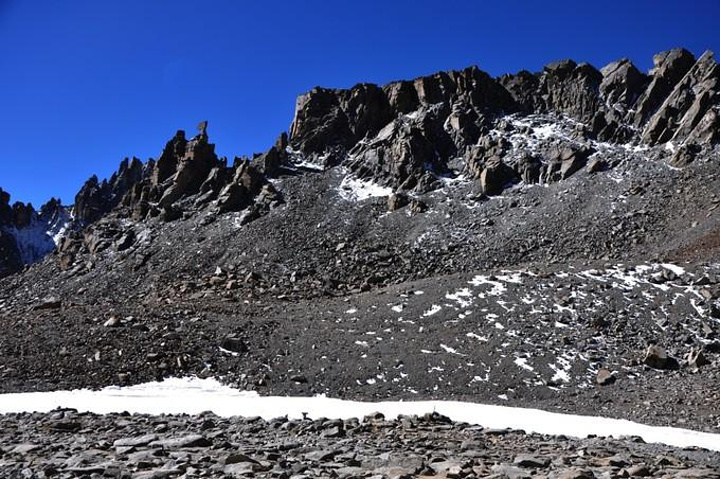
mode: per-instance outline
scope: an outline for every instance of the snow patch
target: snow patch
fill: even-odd
[[[499,296],[506,292],[507,290],[506,286],[499,281],[490,280],[488,276],[482,275],[478,275],[468,282],[470,284],[477,287],[486,284],[493,286],[490,290],[485,293],[481,293],[477,296],[484,299],[486,295],[493,296]]]
[[[13,236],[17,244],[21,259],[24,264],[32,264],[40,260],[50,253],[55,250],[66,233],[71,224],[72,217],[65,209],[61,209],[59,214],[50,222],[40,221],[37,217],[33,217],[29,225],[23,228],[10,227],[5,229],[6,232]]]
[[[423,314],[423,317],[426,317],[431,316],[437,313],[442,309],[441,306],[433,304],[430,309],[426,310]]]
[[[523,369],[533,372],[534,368],[531,366],[527,364],[527,358],[523,358],[519,357],[514,360],[514,363]]]
[[[455,349],[448,346],[444,344],[440,344],[441,349],[442,349],[448,353],[457,355],[464,356],[463,354],[458,353]]]
[[[472,294],[469,288],[463,288],[453,293],[446,293],[445,298],[457,302],[462,308],[466,308],[472,304],[472,299],[464,299],[467,298],[471,298]]]
[[[306,169],[313,170],[321,172],[325,170],[324,166],[304,160],[296,161],[292,163],[294,168],[302,169]]]
[[[362,201],[374,197],[382,197],[392,195],[392,188],[381,186],[371,181],[358,179],[348,174],[342,181],[339,187],[339,193],[341,198],[347,201]]]
[[[685,274],[685,269],[679,266],[671,264],[666,263],[662,263],[661,266],[666,269],[671,271],[675,274],[679,276]]]
[[[362,417],[377,411],[392,419],[400,414],[421,415],[435,411],[455,421],[481,425],[488,428],[504,428],[521,429],[531,433],[585,437],[591,434],[599,436],[639,436],[647,442],[661,443],[676,447],[701,447],[720,452],[720,435],[678,428],[649,426],[625,420],[557,413],[540,410],[452,401],[402,401],[368,402],[348,401],[321,396],[311,397],[263,397],[254,392],[239,391],[224,385],[214,379],[172,378],[161,382],[154,382],[128,387],[109,387],[98,391],[82,390],[8,394],[0,395],[0,413],[47,412],[60,407],[76,409],[100,414],[126,411],[139,414],[198,414],[209,409],[222,417],[243,416],[258,416],[268,419],[286,415],[291,418],[302,418],[305,412],[311,418],[327,417],[345,419],[352,417]]]
[[[485,336],[482,336],[471,332],[466,334],[467,337],[475,339],[482,342],[487,342],[488,340],[489,339]]]

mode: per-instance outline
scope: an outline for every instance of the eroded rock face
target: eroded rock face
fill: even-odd
[[[95,176],[88,181],[77,195],[74,210],[77,222],[82,225],[91,224],[117,208],[128,210],[128,215],[137,222],[149,216],[160,216],[169,221],[179,218],[183,213],[183,204],[189,203],[195,208],[201,208],[213,202],[218,203],[218,209],[223,212],[236,211],[247,206],[259,192],[266,176],[271,178],[287,160],[287,139],[284,134],[269,151],[258,156],[252,165],[246,160],[238,159],[229,168],[226,160],[218,158],[207,134],[207,122],[202,122],[198,127],[198,135],[187,141],[183,130],[179,130],[167,144],[157,161],[150,159],[146,164],[135,158],[123,160],[118,171],[108,180],[99,181]]]
[[[358,177],[366,179],[385,179],[384,183],[390,184],[396,188],[409,190],[416,187],[419,179],[425,175],[425,170],[434,168],[436,164],[436,152],[432,143],[422,125],[414,122],[400,120],[396,120],[389,124],[373,139],[366,143],[359,143],[350,153],[348,167],[356,173]]]
[[[16,271],[22,267],[22,263],[20,259],[15,238],[10,234],[3,230],[2,226],[6,226],[11,224],[13,217],[12,207],[10,205],[10,194],[0,188],[0,277]]]
[[[489,159],[480,175],[480,182],[483,192],[488,195],[493,195],[501,193],[505,186],[510,183],[517,181],[518,177],[516,172],[504,163],[500,158],[496,156]]]
[[[720,107],[718,101],[718,66],[709,51],[697,60],[688,50],[676,49],[655,55],[653,69],[646,76],[627,59],[615,61],[598,70],[590,64],[564,60],[549,64],[539,73],[524,71],[494,79],[475,67],[459,71],[441,72],[414,80],[391,83],[380,88],[364,84],[345,90],[315,89],[299,98],[289,140],[290,147],[312,161],[326,165],[343,163],[358,176],[400,189],[412,189],[414,184],[433,184],[433,176],[456,174],[464,169],[479,179],[487,159],[495,155],[529,180],[539,181],[537,161],[545,165],[545,170],[563,179],[579,171],[587,158],[567,161],[536,154],[517,165],[503,156],[507,151],[488,151],[487,136],[509,114],[544,114],[572,120],[581,125],[579,142],[591,140],[614,143],[642,142],[651,146],[670,141],[677,142],[714,143],[720,138]]]
[[[599,87],[601,95],[611,105],[621,105],[624,109],[632,106],[643,92],[647,82],[647,77],[642,73],[627,59],[623,59],[613,62],[601,69],[601,73],[603,78]]]
[[[112,207],[109,188],[107,182],[100,183],[98,177],[93,175],[83,186],[77,196],[76,194],[74,211],[77,219],[81,222],[86,223],[91,223],[98,219]]]
[[[179,160],[176,164],[176,173],[170,177],[171,184],[163,193],[158,203],[163,208],[170,206],[180,199],[197,193],[204,182],[214,168],[220,166],[219,161],[214,151],[214,145],[209,143],[204,131],[187,143],[184,155]]]
[[[518,108],[509,92],[487,74],[474,67],[459,71],[442,72],[412,81],[395,82],[381,88],[365,84],[358,85],[348,90],[332,90],[316,88],[298,99],[295,116],[290,133],[290,147],[315,161],[323,160],[326,164],[341,161],[351,152],[350,168],[363,174],[366,169],[377,170],[377,156],[384,156],[383,151],[364,155],[367,150],[377,149],[379,143],[402,143],[408,141],[408,134],[415,143],[420,135],[431,142],[441,160],[445,161],[458,151],[473,143],[487,124],[485,117],[513,111]],[[397,122],[413,124],[419,131],[408,133],[390,125]],[[425,158],[411,158],[405,154],[404,158],[414,164],[422,163]],[[392,168],[387,168],[390,183],[397,182]],[[397,151],[407,150],[405,146],[397,144],[391,148]],[[366,155],[367,165],[356,159]],[[402,169],[413,169],[415,165],[403,165]],[[419,148],[419,154],[426,156],[423,148]],[[369,148],[362,143],[372,143]]]
[[[635,113],[631,116],[632,123],[636,126],[644,125],[657,110],[676,85],[685,75],[695,63],[695,55],[684,49],[675,49],[656,54],[653,58],[654,67],[650,73],[650,82],[635,104]]]
[[[161,155],[157,161],[152,176],[152,185],[156,186],[164,182],[174,174],[177,170],[178,163],[180,158],[184,157],[187,145],[187,141],[185,138],[185,132],[179,129],[173,138],[166,145]]]
[[[207,134],[207,122],[201,122],[196,137],[186,141],[184,131],[178,131],[173,139],[168,142],[159,159],[144,163],[134,158],[122,162],[118,171],[108,180],[98,181],[97,177],[92,177],[77,195],[74,209],[77,232],[68,236],[59,246],[59,262],[62,269],[69,269],[81,253],[96,255],[111,247],[120,252],[130,254],[139,241],[137,232],[125,229],[117,220],[128,218],[136,222],[148,221],[155,217],[164,222],[171,222],[203,212],[212,218],[216,215],[248,209],[248,214],[243,217],[243,223],[257,219],[282,202],[282,196],[267,182],[267,178],[276,174],[287,161],[287,140],[284,134],[268,152],[256,156],[252,162],[246,158],[238,158],[228,167],[226,158],[218,158]],[[146,259],[139,257],[138,261],[141,265]]]
[[[550,162],[545,167],[544,175],[542,175],[544,182],[549,183],[566,179],[583,168],[587,163],[588,158],[594,152],[590,149],[586,148],[579,148],[577,149],[565,147],[557,150],[551,154]]]
[[[335,90],[316,88],[298,98],[295,115],[290,132],[293,148],[305,154],[318,156],[336,149],[343,152],[370,133],[376,132],[390,120],[390,108],[387,98],[379,87],[374,85],[360,84],[348,90]]]
[[[539,93],[542,100],[540,104],[542,109],[567,115],[580,121],[589,122],[595,115],[600,107],[601,101],[598,91],[602,80],[602,74],[591,65],[586,63],[578,64],[571,60],[564,60],[547,65],[540,80]]]
[[[709,141],[717,137],[718,132],[717,111],[720,106],[720,97],[718,93],[718,86],[720,82],[720,67],[714,59],[712,52],[706,52],[697,61],[682,79],[677,83],[672,91],[649,121],[643,132],[643,140],[649,144],[656,144],[671,141],[680,142],[686,140],[692,140]]]

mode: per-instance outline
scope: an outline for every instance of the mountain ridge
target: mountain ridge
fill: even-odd
[[[75,196],[71,230],[78,230],[117,207],[131,208],[135,220],[150,214],[170,219],[182,214],[173,206],[187,195],[201,194],[196,203],[216,202],[218,211],[225,212],[254,207],[248,218],[260,216],[272,204],[280,204],[281,196],[266,179],[276,176],[280,168],[299,164],[327,167],[342,163],[361,180],[370,180],[392,188],[397,192],[427,193],[439,187],[438,177],[466,174],[478,180],[483,193],[499,194],[507,183],[546,183],[567,177],[586,165],[596,149],[565,144],[539,154],[513,155],[507,137],[518,124],[510,122],[509,131],[494,136],[498,120],[509,115],[559,115],[582,123],[574,134],[585,140],[639,145],[680,144],[669,161],[677,167],[691,162],[703,145],[715,144],[720,138],[720,104],[718,89],[720,69],[709,50],[696,59],[688,50],[674,49],[653,56],[654,68],[644,75],[627,59],[616,60],[599,70],[588,64],[565,60],[550,63],[537,73],[522,71],[493,78],[474,65],[462,70],[443,71],[409,80],[396,81],[380,86],[364,82],[347,89],[315,88],[298,97],[289,135],[283,133],[267,152],[234,159],[233,164],[217,157],[207,135],[207,122],[200,125],[198,135],[187,141],[182,129],[168,142],[158,160],[141,161],[136,158],[122,160],[117,172],[105,181],[92,176]],[[4,272],[17,271],[30,257],[30,262],[42,258],[42,254],[21,258],[9,239],[5,239]],[[592,169],[607,168],[605,162],[594,162]],[[260,203],[253,200],[262,193]]]

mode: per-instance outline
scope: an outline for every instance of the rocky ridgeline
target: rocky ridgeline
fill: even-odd
[[[66,268],[70,266],[79,252],[97,254],[114,244],[118,251],[124,251],[136,242],[135,232],[118,229],[118,220],[140,222],[154,218],[169,222],[183,218],[189,211],[208,210],[216,214],[244,211],[241,224],[249,222],[282,203],[281,196],[267,180],[279,163],[278,148],[274,147],[267,153],[256,156],[252,162],[247,158],[236,158],[231,166],[225,158],[218,158],[214,151],[214,144],[208,143],[207,122],[198,125],[198,134],[190,140],[186,140],[184,131],[180,131],[167,143],[158,160],[151,159],[145,163],[136,158],[123,160],[119,169],[110,179],[101,182],[94,176],[84,185],[76,197],[74,208],[74,233],[67,236],[59,246],[60,264]]]
[[[530,152],[508,164],[505,157],[511,144],[506,137],[491,134],[497,123],[507,115],[548,114],[577,121],[576,138],[617,143],[633,142],[650,146],[671,142],[685,145],[673,162],[686,164],[699,149],[720,139],[720,97],[718,93],[720,70],[710,51],[696,59],[688,50],[676,49],[654,56],[655,67],[646,76],[625,58],[598,70],[587,63],[577,64],[570,60],[548,64],[541,73],[522,72],[494,79],[475,67],[459,71],[442,72],[412,81],[401,81],[382,86],[360,84],[348,90],[314,89],[299,98],[291,131],[290,147],[313,160],[328,165],[344,163],[361,178],[370,178],[399,189],[423,193],[438,187],[437,177],[464,171],[480,179],[485,192],[498,192],[505,184],[522,180],[529,183],[565,178],[584,165],[593,151],[568,145],[542,155],[534,155]]]
[[[342,420],[312,419],[295,420],[282,417],[268,421],[258,418],[220,418],[208,412],[195,417],[116,414],[100,416],[68,410],[59,410],[46,414],[16,414],[0,416],[0,473],[5,477],[71,477],[138,479],[181,477],[254,477],[305,479],[322,477],[351,479],[358,478],[395,479],[419,477],[446,478],[582,479],[642,477],[700,479],[720,478],[719,454],[690,448],[682,450],[643,443],[638,437],[628,440],[605,438],[570,439],[508,430],[493,430],[451,421],[442,415],[404,416],[391,420],[378,413],[359,419]]]
[[[174,376],[200,375],[268,395],[326,395],[357,399],[454,399],[618,417],[656,425],[672,425],[717,432],[720,367],[720,277],[716,259],[720,247],[717,65],[709,53],[697,59],[682,49],[655,56],[655,68],[646,76],[624,59],[600,70],[568,61],[552,64],[536,75],[526,72],[494,79],[474,68],[382,86],[360,85],[348,90],[315,89],[299,99],[292,127],[267,152],[229,162],[216,156],[203,122],[193,139],[178,131],[156,160],[126,159],[109,179],[90,178],[74,200],[72,221],[58,200],[37,213],[0,195],[0,309],[0,392],[128,385]],[[0,417],[0,472],[23,477],[59,475],[164,477],[182,474],[333,477],[431,475],[451,477],[714,477],[701,451],[664,452],[628,441],[576,441],[497,433],[441,422],[273,421],[113,416],[103,418],[67,412]],[[66,226],[53,257],[6,277],[43,256],[31,247],[39,236],[45,245]],[[297,436],[307,448],[268,447],[269,438],[293,442]],[[408,466],[381,454],[420,457]],[[452,442],[467,434],[487,447]]]
[[[208,143],[207,121],[198,126],[199,133],[190,140],[186,140],[184,131],[180,130],[167,144],[157,160],[151,159],[145,163],[136,158],[123,160],[119,169],[110,179],[101,182],[94,176],[84,185],[76,197],[74,207],[75,221],[82,226],[90,224],[100,219],[115,208],[123,207],[131,219],[137,221],[160,216],[167,222],[182,217],[183,208],[191,206],[202,206],[214,200],[218,212],[239,211],[251,205],[254,199],[262,193],[265,199],[279,199],[271,184],[266,182],[267,158],[273,155],[274,147],[269,154],[257,156],[253,165],[247,158],[236,158],[230,167],[226,158],[219,159],[214,151],[214,144]]]
[[[282,196],[269,179],[298,171],[298,165],[324,167],[342,165],[359,178],[391,187],[396,194],[390,203],[391,211],[410,203],[414,212],[425,210],[423,201],[405,197],[437,190],[449,179],[464,175],[477,181],[478,194],[496,195],[510,185],[522,182],[527,185],[565,180],[587,166],[592,173],[617,166],[599,145],[632,145],[645,151],[645,158],[661,156],[646,149],[666,143],[674,153],[668,161],[675,166],[686,166],[720,139],[720,68],[709,51],[697,59],[687,50],[677,49],[655,55],[653,69],[646,75],[624,58],[599,70],[588,64],[567,60],[549,64],[539,73],[521,72],[494,78],[474,67],[384,85],[360,84],[348,90],[315,89],[299,97],[289,136],[283,133],[267,152],[228,161],[217,156],[207,134],[207,122],[200,123],[198,135],[188,140],[181,130],[170,140],[157,160],[125,159],[111,178],[101,181],[93,175],[75,197],[71,232],[59,246],[61,264],[69,269],[81,253],[95,254],[115,242],[133,244],[116,220],[141,222],[155,218],[166,222],[189,217],[200,211],[209,213],[207,223],[223,213],[243,211],[242,224],[255,220],[283,202]],[[22,252],[27,242],[14,242],[5,231],[0,239],[0,275],[5,275],[39,259],[54,248],[49,244],[30,255]],[[21,223],[32,215],[22,204],[11,213]],[[544,132],[557,126],[563,132],[550,140]],[[539,139],[532,149],[523,141],[532,138]]]

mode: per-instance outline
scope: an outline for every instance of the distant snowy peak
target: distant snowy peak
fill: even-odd
[[[69,209],[61,205],[60,201],[53,198],[37,211],[31,205],[18,202],[10,205],[10,195],[0,188],[0,276],[19,270],[25,265],[31,264],[40,260],[55,249],[71,224],[72,218]]]

